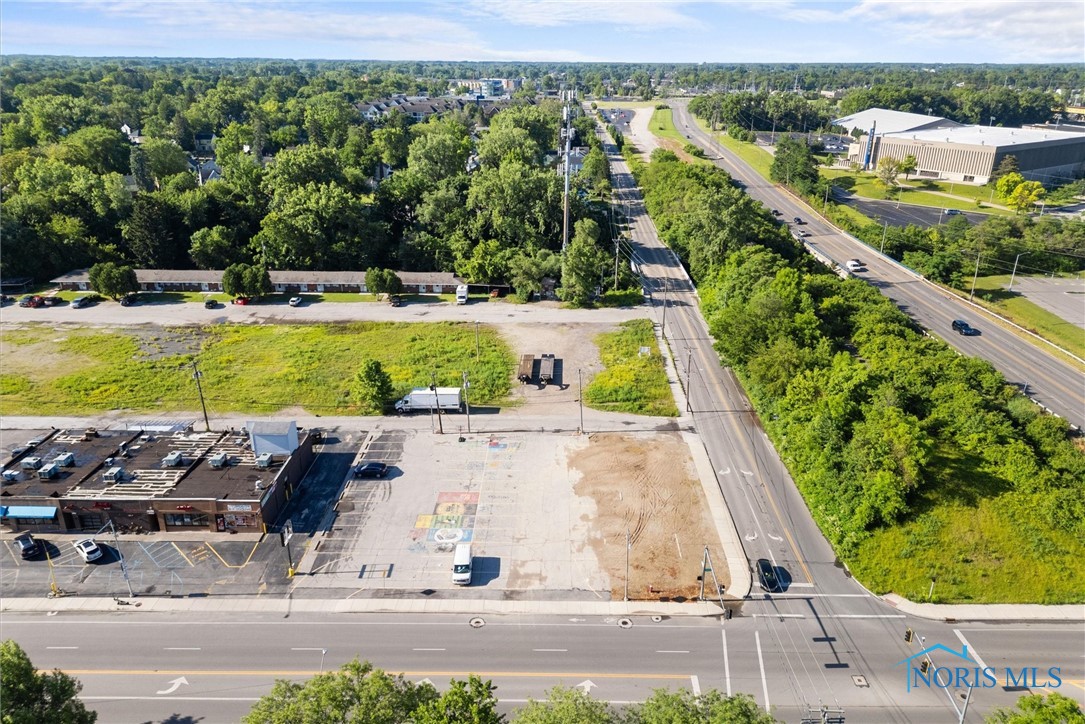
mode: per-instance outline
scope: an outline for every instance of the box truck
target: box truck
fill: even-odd
[[[415,388],[403,398],[395,403],[395,410],[400,413],[408,413],[418,411],[429,411],[434,409],[459,412],[462,408],[462,389],[457,387],[437,387],[435,392],[429,388]]]
[[[460,285],[456,287],[456,304],[461,305],[467,304],[468,300],[468,285]]]

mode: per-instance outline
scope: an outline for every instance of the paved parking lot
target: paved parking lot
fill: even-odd
[[[365,458],[384,461],[392,467],[387,478],[348,481],[332,530],[314,540],[302,569],[312,573],[295,579],[297,588],[359,588],[359,594],[376,596],[428,591],[433,595],[456,595],[450,576],[453,549],[458,542],[472,542],[476,569],[472,586],[462,594],[477,597],[488,589],[498,595],[609,598],[610,582],[588,543],[596,505],[572,492],[575,474],[566,467],[566,454],[587,444],[587,438],[568,435],[507,434],[464,439],[408,429],[376,430],[366,443]]]

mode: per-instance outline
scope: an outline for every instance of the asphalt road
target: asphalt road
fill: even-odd
[[[472,672],[494,681],[505,712],[557,685],[588,687],[594,696],[619,704],[644,700],[656,688],[748,692],[783,721],[798,721],[808,710],[796,701],[812,701],[844,710],[850,722],[950,721],[951,710],[944,691],[906,690],[904,671],[894,665],[915,651],[900,638],[901,622],[891,618],[848,618],[846,639],[809,636],[834,620],[834,599],[807,597],[753,601],[744,615],[725,622],[701,619],[634,620],[631,628],[620,628],[615,620],[603,618],[489,617],[480,629],[468,626],[467,617],[398,615],[275,616],[251,614],[144,614],[130,609],[111,615],[63,614],[49,618],[36,614],[5,615],[5,635],[17,639],[40,669],[62,668],[83,681],[82,698],[99,713],[99,720],[114,723],[157,721],[214,723],[236,721],[279,679],[302,680],[358,658],[417,682],[426,678],[440,689]],[[1003,659],[1043,669],[1061,664],[1064,679],[1082,681],[1082,663],[1039,653],[1064,647],[1069,628],[1049,625],[1018,626],[1009,631],[988,627],[929,624],[917,633],[959,647],[958,630],[991,667]],[[996,688],[974,693],[969,720],[994,707],[1010,705],[1018,694]],[[879,642],[855,651],[856,640]],[[993,655],[987,644],[998,640],[1001,652]],[[948,659],[935,656],[936,665],[952,665]]]
[[[812,234],[806,241],[841,266],[846,259],[858,257],[866,264],[867,271],[860,274],[920,324],[964,354],[986,359],[1003,374],[1009,383],[1027,392],[1038,403],[1080,428],[1085,428],[1085,376],[1078,369],[1046,352],[1042,342],[1030,343],[1003,328],[979,308],[926,282],[887,257],[878,255],[865,245],[845,235],[818,217],[810,207],[773,185],[699,129],[684,104],[674,103],[673,107],[677,125],[689,133],[692,140],[708,150],[720,166],[745,185],[747,193],[770,208],[779,208],[784,218],[801,217],[808,223],[803,227]],[[951,332],[950,322],[958,317],[967,320],[982,333],[978,336],[964,337]]]
[[[924,228],[936,226],[962,216],[972,224],[977,224],[989,218],[988,214],[977,212],[963,212],[959,215],[946,215],[943,209],[915,205],[888,200],[879,200],[867,199],[838,191],[833,194],[836,201],[853,207],[865,215],[880,223],[903,227],[912,225]]]

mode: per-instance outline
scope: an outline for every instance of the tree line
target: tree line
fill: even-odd
[[[239,67],[248,74],[238,77],[215,65],[151,65],[134,69],[103,64],[77,65],[65,79],[23,68],[3,129],[0,181],[4,189],[0,269],[4,277],[31,276],[44,280],[69,269],[103,263],[134,267],[224,269],[240,264],[264,269],[339,270],[378,268],[451,271],[477,283],[509,283],[525,296],[540,290],[543,276],[561,276],[562,183],[553,166],[561,110],[556,101],[523,101],[498,112],[485,127],[473,107],[418,123],[396,111],[374,123],[363,118],[355,104],[365,93],[408,88],[400,77],[357,79],[344,70],[324,70],[309,75],[270,63]],[[609,171],[589,118],[576,120],[578,142],[591,147],[573,183],[570,221],[597,245],[609,246],[607,215]],[[223,178],[200,184],[186,154],[194,130],[215,132],[214,155]],[[132,126],[142,125],[142,143],[133,146],[117,128],[125,117]]]
[[[855,279],[842,280],[796,248],[764,208],[731,192],[723,171],[686,165],[661,152],[647,165],[633,169],[662,238],[677,252],[697,283],[704,313],[723,360],[735,369],[824,534],[845,558],[876,528],[898,523],[920,500],[948,491],[982,497],[991,480],[998,480],[1000,510],[1043,537],[1044,530],[1058,529],[1079,535],[1085,533],[1085,501],[1080,494],[1080,481],[1085,478],[1085,456],[1072,444],[1065,421],[1043,413],[1017,392],[985,361],[959,355],[946,344],[929,337],[873,287]],[[955,466],[963,455],[976,469],[965,474]],[[1021,220],[999,220],[993,224],[1028,223]],[[712,238],[711,229],[728,229]]]

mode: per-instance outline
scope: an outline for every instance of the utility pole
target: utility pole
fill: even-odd
[[[469,387],[468,375],[467,371],[463,371],[462,375],[463,377],[463,382],[464,396],[467,419],[467,432],[471,434],[470,410],[469,397],[468,393]]]
[[[624,602],[629,600],[628,590],[629,588],[629,566],[631,542],[630,541],[630,533],[627,527],[626,536],[626,562],[625,581]]]
[[[1007,290],[1011,290],[1014,283],[1017,268],[1020,257],[1026,253],[1024,251],[1016,256],[1010,282]]]
[[[881,242],[880,253],[884,254],[884,248],[886,239],[888,223],[886,220],[883,230],[883,234]]]
[[[582,370],[578,368],[578,381],[579,393],[578,397],[580,421],[579,432],[583,433],[584,429],[583,410],[583,395],[582,374]]]
[[[981,250],[977,255],[977,259],[976,264],[973,282],[970,292],[969,299],[970,303],[973,299],[974,293],[978,278],[978,274],[982,252]]]
[[[431,385],[430,389],[433,394],[433,405],[431,409],[432,411],[435,407],[439,428],[439,434],[443,434],[443,426],[442,415],[438,397],[435,371],[431,375]]]
[[[129,597],[135,597],[131,584],[126,563],[121,549],[119,544],[119,540],[115,525],[111,518],[107,524],[112,534],[114,546],[119,557],[119,561],[122,574],[128,589]]]
[[[691,401],[691,367],[692,347],[689,347],[687,351],[687,365],[686,406],[687,412],[692,412]]]
[[[661,336],[665,337],[666,314],[668,303],[669,279],[664,276],[664,294],[663,307],[664,305],[661,327]]]
[[[615,253],[614,276],[614,290],[617,291],[618,281],[618,262],[619,248],[620,238],[616,236],[615,239]]]
[[[571,128],[571,111],[569,102],[571,95],[566,97],[566,103],[563,109],[564,123],[565,127],[562,129],[561,133],[565,140],[564,159],[564,190],[563,213],[563,231],[562,252],[563,256],[569,242],[569,203],[570,181]],[[565,92],[571,94],[571,90]]]
[[[201,374],[197,367],[197,363],[194,359],[192,363],[194,372],[193,377],[196,382],[202,410],[205,422],[206,431],[210,431],[209,421],[204,398],[202,391],[202,386],[200,380]]]

